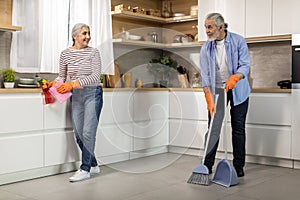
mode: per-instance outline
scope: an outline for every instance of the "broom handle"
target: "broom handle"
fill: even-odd
[[[207,152],[210,139],[211,132],[214,119],[215,114],[214,111],[211,117],[210,126],[209,124],[208,134],[206,140],[205,148],[204,150],[204,154],[202,159],[202,163],[206,162],[205,161],[206,154]],[[215,107],[217,107],[217,104],[219,95],[217,93],[215,96]]]
[[[225,120],[224,127],[224,134],[225,150],[225,159],[227,160],[228,153],[227,150],[227,119],[228,121],[227,116],[228,112],[227,103],[227,93],[225,89],[224,90],[224,117],[225,115],[224,120]]]

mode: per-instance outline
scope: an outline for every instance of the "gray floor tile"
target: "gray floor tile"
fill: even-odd
[[[75,200],[79,199],[96,200],[102,199],[109,200],[163,200],[167,199],[178,200],[187,199],[232,200],[281,200],[298,199],[300,192],[300,170],[296,170],[285,168],[253,164],[247,163],[245,169],[246,176],[239,179],[239,185],[228,188],[212,183],[208,186],[189,184],[186,182],[192,173],[193,168],[197,166],[202,160],[194,156],[181,155],[168,153],[134,160],[101,167],[102,171],[101,174],[83,182],[73,183],[69,183],[68,179],[73,173],[68,173],[6,185],[0,186],[0,200],[63,200],[70,199]],[[209,176],[212,180],[213,175]]]

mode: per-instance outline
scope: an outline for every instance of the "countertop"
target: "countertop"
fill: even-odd
[[[104,93],[105,92],[124,91],[130,91],[134,90],[139,91],[188,91],[201,92],[203,91],[202,88],[103,88]],[[14,88],[10,89],[0,88],[0,94],[19,93],[40,93],[42,92],[41,88]],[[251,93],[291,93],[291,89],[270,88],[269,88],[253,88],[252,90],[251,88]]]

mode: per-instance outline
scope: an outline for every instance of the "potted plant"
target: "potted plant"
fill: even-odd
[[[177,73],[176,66],[176,64],[170,57],[166,56],[161,56],[160,58],[156,59],[152,59],[148,65],[147,64],[147,69],[151,72],[157,77],[160,77],[159,84],[160,82],[160,87],[167,87],[168,83],[168,80],[165,78],[169,77],[170,74],[174,74]]]
[[[15,82],[15,73],[16,73],[13,69],[9,68],[6,68],[1,70],[3,78],[4,86],[6,88],[13,88],[15,83],[14,80]]]

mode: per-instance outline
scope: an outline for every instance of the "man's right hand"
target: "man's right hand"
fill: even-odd
[[[212,117],[212,116],[216,111],[216,107],[214,103],[213,96],[211,92],[206,92],[205,95],[206,100],[207,104],[207,108],[210,113],[210,117]]]

